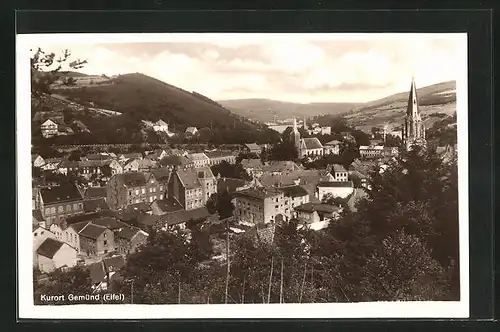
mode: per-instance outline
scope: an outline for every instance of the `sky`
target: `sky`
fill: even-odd
[[[143,34],[129,39],[125,34],[103,38],[81,35],[77,37],[65,36],[58,38],[47,35],[36,38],[33,47],[59,54],[63,49],[70,49],[73,59],[84,59],[89,62],[79,71],[84,73],[113,75],[140,72],[189,91],[195,91],[215,100],[262,98],[301,103],[324,102],[365,102],[385,97],[391,94],[409,90],[412,74],[418,87],[456,79],[466,67],[460,63],[463,46],[455,34],[374,34],[368,35],[348,34],[205,34],[166,34],[150,38]]]

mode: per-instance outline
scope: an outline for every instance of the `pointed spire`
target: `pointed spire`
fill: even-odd
[[[293,131],[296,132],[297,130],[297,124],[295,116],[293,119]]]

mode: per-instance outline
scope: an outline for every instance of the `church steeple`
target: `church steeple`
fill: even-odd
[[[422,122],[421,117],[419,110],[417,90],[416,88],[414,76],[412,76],[411,86],[409,93],[407,109],[405,120],[403,127],[403,140],[405,144],[408,150],[412,144],[421,144],[425,142],[425,129]]]

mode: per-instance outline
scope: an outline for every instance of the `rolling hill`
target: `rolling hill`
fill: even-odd
[[[60,89],[53,87],[54,92],[75,102],[83,104],[91,102],[97,107],[115,111],[138,120],[149,120],[156,121],[161,119],[169,123],[178,130],[182,130],[189,126],[203,127],[224,128],[257,129],[258,126],[232,113],[214,101],[195,92],[192,93],[148,76],[138,73],[120,75],[113,79],[112,84],[101,85],[97,84],[88,86]]]
[[[371,101],[354,108],[343,116],[347,123],[356,127],[364,131],[370,131],[371,127],[381,127],[387,123],[391,127],[396,127],[403,123],[408,101],[408,91],[394,94],[381,99]],[[445,116],[449,116],[456,112],[456,85],[455,81],[448,81],[416,89],[422,117],[427,128]]]
[[[234,113],[252,120],[262,122],[269,122],[273,121],[275,116],[278,119],[285,119],[293,117],[301,118],[305,116],[309,117],[318,115],[331,114],[340,114],[348,111],[359,105],[355,103],[316,103],[304,104],[264,99],[238,99],[234,100],[226,100],[217,102]]]

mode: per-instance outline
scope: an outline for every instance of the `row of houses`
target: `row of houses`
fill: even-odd
[[[129,225],[111,217],[104,217],[93,220],[80,222],[68,225],[64,224],[60,225],[56,224],[52,224],[49,228],[38,225],[33,225],[33,237],[34,241],[33,250],[34,257],[32,262],[43,272],[49,272],[62,267],[71,267],[76,265],[78,261],[86,258],[99,259],[111,253],[117,253],[125,256],[136,251],[139,247],[146,242],[148,234],[140,228]]]

